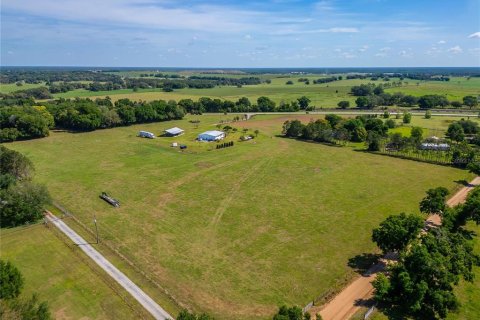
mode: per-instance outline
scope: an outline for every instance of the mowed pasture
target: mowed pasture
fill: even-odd
[[[87,265],[78,249],[74,252],[57,237],[54,232],[41,224],[33,226],[10,229],[2,229],[0,237],[0,258],[11,261],[22,273],[25,279],[25,286],[21,296],[27,298],[33,293],[37,293],[40,301],[47,301],[54,319],[132,319],[137,317],[136,313],[113,291],[107,282]]]
[[[235,101],[242,97],[248,97],[253,103],[259,96],[267,96],[277,103],[293,101],[304,95],[311,99],[311,104],[319,108],[335,108],[340,100],[350,101],[351,107],[355,106],[355,97],[349,94],[352,86],[364,83],[386,83],[382,81],[376,81],[356,79],[338,81],[322,84],[313,84],[313,80],[324,77],[320,75],[305,75],[301,76],[293,75],[270,75],[271,84],[247,85],[240,88],[233,86],[224,86],[207,89],[192,89],[188,88],[175,90],[171,92],[164,92],[160,89],[140,89],[136,92],[130,89],[94,92],[82,89],[57,94],[53,96],[66,98],[81,97],[102,97],[109,96],[114,100],[126,98],[133,100],[143,100],[147,101],[159,99],[170,100],[190,99],[197,100],[201,97],[220,98],[218,99]],[[409,84],[398,87],[390,88],[385,91],[391,93],[400,92],[417,96],[428,94],[445,94],[450,101],[461,101],[464,95],[480,95],[480,78],[472,78],[468,80],[462,77],[454,77],[450,82],[403,80]],[[310,86],[298,81],[299,78],[306,78],[310,79]],[[285,83],[290,80],[294,83],[291,86]],[[400,80],[392,77],[391,82]],[[239,75],[235,77],[249,76],[251,75]],[[212,76],[226,76],[216,74]]]
[[[211,144],[194,141],[196,134],[209,129],[216,129],[215,124],[230,117],[203,115],[170,122],[156,123],[82,133],[55,132],[48,138],[13,143],[6,145],[29,156],[37,168],[36,180],[46,184],[55,198],[87,225],[93,226],[90,219],[96,213],[101,239],[116,247],[161,284],[179,300],[195,310],[208,312],[220,319],[256,319],[269,317],[280,303],[304,305],[314,298],[339,288],[357,273],[348,265],[349,260],[359,255],[377,251],[370,239],[371,230],[388,215],[403,212],[418,213],[418,203],[428,188],[444,186],[453,192],[462,186],[461,181],[470,179],[472,175],[458,169],[369,154],[350,148],[335,147],[278,137],[284,120],[298,116],[258,116],[253,120],[232,125],[261,131],[259,137],[251,141],[238,143],[233,147],[217,150]],[[178,138],[141,139],[135,136],[139,130],[148,130],[158,134],[173,125],[185,129],[188,133]],[[122,202],[120,208],[114,209],[97,197],[104,190]],[[174,141],[187,144],[188,148],[185,153],[169,146]],[[188,121],[193,119],[200,120],[199,128]],[[304,121],[320,116],[304,115]]]

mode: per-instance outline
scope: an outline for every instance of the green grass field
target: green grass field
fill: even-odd
[[[0,258],[9,260],[17,266],[25,277],[25,285],[22,296],[28,297],[34,292],[38,293],[40,301],[48,301],[52,315],[56,319],[132,319],[138,315],[112,290],[106,282],[87,265],[78,253],[73,252],[71,248],[67,246],[50,230],[41,225],[37,225],[32,227],[8,229],[2,229],[0,239]]]
[[[319,108],[334,108],[340,100],[350,101],[352,107],[356,98],[349,94],[351,86],[372,82],[378,84],[384,81],[375,81],[354,79],[337,81],[324,84],[313,84],[313,80],[323,76],[317,75],[296,76],[286,75],[262,75],[262,77],[272,79],[271,84],[265,84],[246,86],[239,88],[232,86],[217,87],[210,89],[180,89],[173,92],[164,92],[159,89],[141,89],[136,92],[130,89],[93,92],[82,89],[53,95],[57,97],[71,98],[76,97],[100,97],[109,96],[114,100],[125,98],[136,100],[153,100],[158,99],[171,100],[177,100],[188,98],[196,100],[202,96],[230,100],[237,100],[244,95],[254,102],[259,96],[267,96],[278,103],[282,101],[292,101],[304,95],[310,98],[313,105]],[[385,91],[392,93],[401,92],[417,96],[428,94],[445,94],[448,99],[460,101],[465,95],[480,95],[480,78],[473,78],[469,79],[457,77],[448,82],[428,81],[419,82],[411,80],[404,80],[409,83],[401,87],[390,88]],[[311,84],[307,85],[297,80],[302,77],[310,79]],[[292,80],[294,85],[286,85],[287,80]],[[392,79],[393,82],[399,79]]]
[[[356,274],[347,264],[349,259],[365,252],[372,252],[376,249],[370,239],[371,230],[387,215],[404,211],[418,213],[418,203],[428,188],[444,185],[452,191],[462,185],[458,181],[472,177],[467,172],[457,169],[357,152],[354,147],[340,148],[276,137],[284,120],[300,117],[267,115],[234,125],[260,131],[260,136],[252,141],[238,143],[230,148],[215,151],[214,144],[194,142],[196,135],[204,130],[216,128],[214,124],[230,116],[188,116],[185,120],[141,125],[77,134],[56,131],[48,138],[13,143],[6,146],[22,152],[31,158],[37,169],[36,179],[46,184],[55,198],[89,226],[93,212],[97,216],[101,238],[118,249],[165,287],[182,302],[196,310],[209,312],[220,319],[251,319],[266,318],[282,303],[303,305]],[[135,136],[140,129],[160,134],[165,128],[178,126],[186,130],[186,134],[177,138],[140,139]],[[107,191],[123,204],[115,210],[97,197],[101,191]],[[186,153],[169,146],[173,140],[188,145]],[[191,119],[201,119],[198,129],[191,123]],[[302,115],[305,121],[314,116]]]

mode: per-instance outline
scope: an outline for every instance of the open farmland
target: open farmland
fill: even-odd
[[[81,97],[102,97],[109,96],[114,100],[126,98],[134,100],[152,100],[159,99],[170,100],[191,99],[196,100],[202,97],[218,98],[228,100],[237,100],[241,97],[248,97],[252,102],[261,96],[266,96],[278,103],[292,101],[304,95],[312,100],[312,104],[318,108],[335,108],[340,100],[350,101],[350,105],[354,107],[356,97],[349,94],[351,87],[364,83],[386,83],[382,81],[372,81],[368,79],[363,80],[359,79],[343,80],[322,84],[313,84],[313,80],[324,77],[320,75],[304,75],[300,76],[286,75],[268,75],[271,80],[271,84],[264,83],[257,85],[246,85],[240,88],[233,86],[222,86],[209,89],[194,89],[188,88],[175,90],[171,92],[164,92],[160,89],[140,89],[135,92],[131,89],[126,89],[110,91],[102,91],[94,92],[82,89],[57,94],[53,96],[66,98]],[[461,101],[464,95],[480,95],[480,78],[472,78],[468,80],[462,77],[452,77],[451,81],[447,82],[433,81],[417,81],[409,79],[403,80],[409,84],[385,90],[390,93],[400,92],[417,96],[429,94],[446,94],[449,100]],[[298,81],[299,78],[306,78],[310,80],[310,86]],[[291,86],[285,83],[290,80],[294,83]],[[214,74],[214,76],[227,76],[220,74]],[[391,81],[397,81],[400,79],[392,78]],[[240,75],[240,77],[249,75]]]
[[[236,142],[234,147],[215,151],[214,144],[194,142],[196,134],[208,129],[215,129],[215,123],[232,116],[189,116],[184,120],[149,124],[78,134],[55,132],[48,138],[12,143],[7,146],[26,154],[36,164],[38,181],[45,183],[55,198],[89,226],[93,212],[97,216],[101,239],[114,246],[165,287],[182,302],[198,310],[209,312],[220,319],[245,319],[264,318],[273,313],[277,305],[282,303],[303,305],[330,290],[337,289],[356,273],[348,265],[349,259],[363,253],[376,251],[370,237],[372,228],[388,215],[403,212],[418,212],[417,204],[427,189],[441,185],[453,190],[461,186],[461,180],[471,178],[467,171],[363,153],[350,148],[333,147],[276,137],[284,120],[298,117],[268,115],[235,125],[261,130],[258,138],[247,142]],[[140,129],[160,134],[164,129],[178,125],[188,133],[178,138],[139,139],[135,136]],[[122,206],[114,210],[97,197],[104,190],[120,200]],[[187,144],[186,153],[170,147],[172,141]],[[188,120],[200,120],[198,129]]]
[[[2,230],[0,240],[0,258],[9,260],[16,265],[25,277],[25,287],[22,296],[29,297],[34,292],[38,294],[40,301],[48,301],[52,315],[56,319],[131,319],[138,316],[111,288],[100,275],[94,272],[78,252],[73,252],[71,248],[65,245],[55,234],[56,230],[50,230],[40,224],[29,227],[20,227],[6,230]]]

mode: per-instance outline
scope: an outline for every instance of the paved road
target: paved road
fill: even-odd
[[[162,308],[158,304],[136,285],[124,274],[113,265],[87,242],[63,222],[51,213],[47,211],[46,218],[76,244],[83,251],[118,283],[136,299],[154,318],[163,320],[170,319],[175,319],[170,315]]]
[[[365,275],[363,275],[355,280],[348,286],[344,289],[329,302],[322,306],[315,306],[308,311],[313,315],[319,312],[324,320],[346,320],[351,318],[360,308],[362,303],[371,298],[373,294],[373,287],[371,283],[376,277],[377,274],[385,268],[388,258],[386,256],[387,260],[383,260],[369,269]],[[469,192],[476,186],[480,185],[480,177],[476,177],[476,178],[450,198],[446,203],[451,207],[464,202]],[[427,218],[426,223],[439,225],[441,222],[441,218],[437,215],[432,215]]]
[[[320,111],[308,111],[310,115],[340,114],[347,115],[365,115],[370,114],[383,115],[384,111],[382,110],[353,110],[331,109],[324,109]],[[449,111],[441,112],[443,111],[432,111],[432,116],[453,117],[478,117],[478,113],[473,112],[464,110],[464,111],[453,112]],[[304,115],[307,113],[304,111],[300,112],[259,112],[237,113],[228,113],[231,115],[241,115],[239,116],[247,115],[247,120],[256,115]],[[424,115],[426,110],[410,110],[409,112],[415,115]],[[403,114],[403,111],[397,112],[393,111],[389,111],[390,115],[395,115],[398,113]],[[205,113],[207,114],[218,115],[223,113]]]

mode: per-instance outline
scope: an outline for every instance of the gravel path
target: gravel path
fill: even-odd
[[[137,300],[155,319],[165,320],[173,318],[151,298],[125,275],[96,250],[86,241],[62,221],[51,213],[47,211],[46,217],[49,221],[69,238],[88,256],[96,263],[119,284]]]

